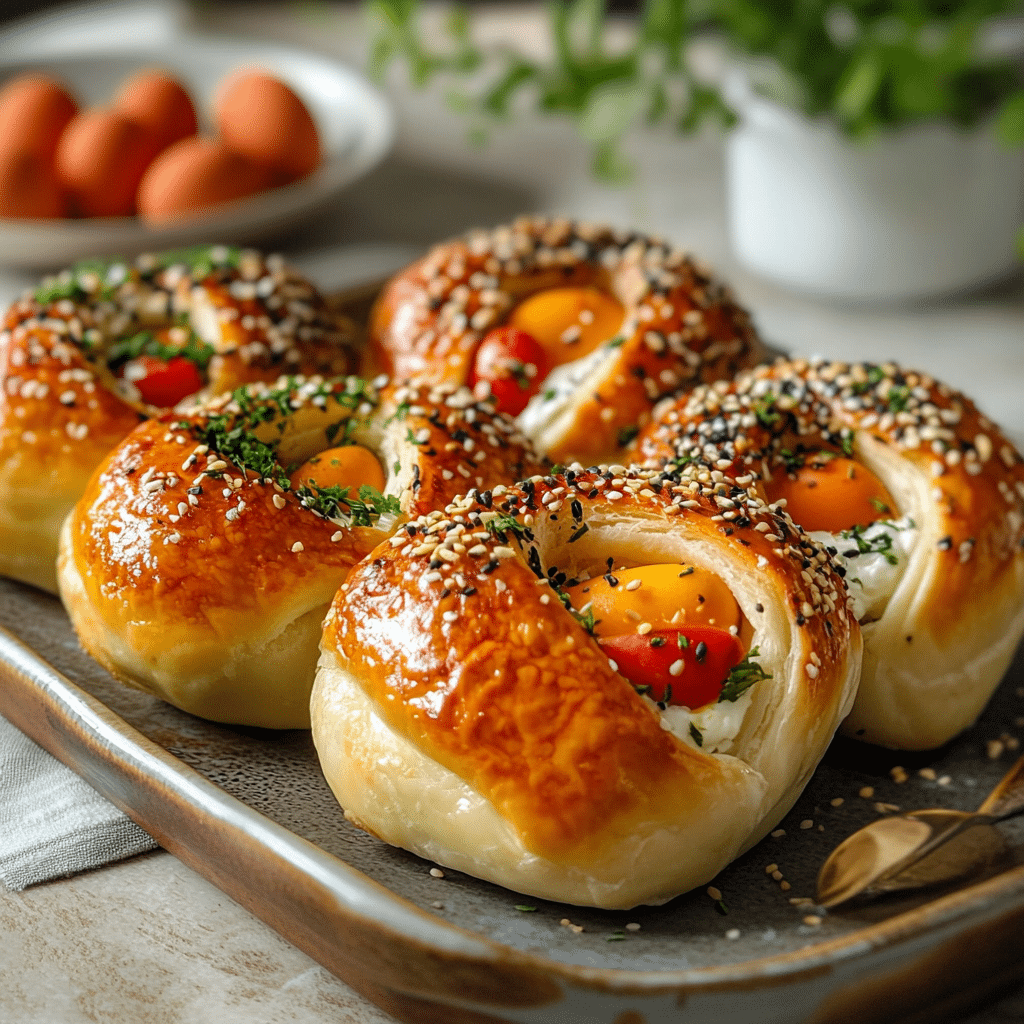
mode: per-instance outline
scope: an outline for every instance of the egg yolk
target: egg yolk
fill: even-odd
[[[725,631],[741,625],[742,617],[738,604],[727,586],[718,576],[695,566],[676,563],[651,565],[628,569],[616,570],[565,589],[574,608],[581,611],[589,602],[596,622],[595,634],[607,637],[635,632],[645,623],[655,630],[671,627],[712,626]]]
[[[357,497],[360,486],[367,485],[382,493],[386,483],[384,471],[379,461],[373,453],[360,445],[347,445],[326,450],[308,460],[291,475],[290,480],[293,488],[312,484],[321,489],[332,487],[349,488],[352,495]]]
[[[546,350],[552,367],[578,359],[592,351],[600,344],[613,338],[620,330],[624,316],[624,308],[615,298],[596,288],[588,287],[566,287],[549,289],[535,294],[526,299],[514,309],[507,324],[529,334]]]
[[[883,519],[894,518],[899,514],[894,500],[877,476],[864,466],[848,458],[811,456],[793,473],[778,472],[764,487],[767,500],[773,503],[785,498],[787,511],[794,521],[808,531],[825,531],[834,534]]]

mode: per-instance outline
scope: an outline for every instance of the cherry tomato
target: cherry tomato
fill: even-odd
[[[512,327],[499,327],[488,332],[478,348],[468,382],[475,393],[478,384],[486,383],[500,411],[517,416],[538,391],[550,368],[546,352],[532,335]]]
[[[143,355],[127,362],[122,369],[121,376],[137,388],[143,401],[151,405],[168,409],[202,388],[204,381],[197,365],[185,357],[177,356],[165,361],[154,356]]]
[[[616,664],[620,673],[638,687],[651,687],[647,694],[654,700],[696,709],[717,701],[723,685],[732,669],[744,659],[745,651],[739,639],[727,631],[711,627],[691,627],[684,629],[662,629],[642,635],[636,633],[604,638],[599,641],[601,648]],[[682,667],[673,674],[673,667],[678,665]]]

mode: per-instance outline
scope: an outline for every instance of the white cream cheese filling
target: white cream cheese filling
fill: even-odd
[[[606,342],[591,352],[573,361],[561,364],[553,368],[544,380],[539,393],[532,398],[518,417],[518,425],[523,432],[532,436],[557,416],[566,403],[574,399],[581,384],[609,354],[609,346]]]
[[[853,531],[845,531],[837,535],[822,531],[811,532],[809,536],[827,548],[835,561],[846,570],[845,578],[852,604],[852,612],[858,622],[873,621],[881,617],[906,569],[911,553],[917,542],[918,531],[912,519],[904,517],[896,520],[881,520]]]
[[[654,710],[658,711],[662,728],[670,732],[680,740],[705,753],[730,753],[733,741],[741,729],[745,715],[751,703],[751,690],[747,689],[734,701],[727,700],[709,704],[699,709],[692,709],[678,705],[667,705],[663,710],[648,697],[644,698]]]

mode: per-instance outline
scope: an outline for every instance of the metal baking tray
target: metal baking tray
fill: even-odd
[[[768,838],[723,871],[715,881],[721,900],[700,889],[657,908],[610,913],[533,900],[450,870],[435,878],[428,863],[350,827],[322,778],[309,734],[223,727],[189,716],[150,696],[121,686],[81,650],[58,600],[26,586],[0,580],[0,713],[87,780],[156,838],[158,842],[360,993],[402,1021],[462,1024],[628,1024],[726,1021],[738,1024],[922,1021],[947,1017],[1024,977],[1024,824],[1015,820],[999,826],[1014,851],[998,873],[963,888],[894,898],[826,914],[818,925],[805,923],[811,909],[790,899],[813,895],[815,874],[827,853],[850,832],[878,814],[875,803],[974,809],[1016,755],[1005,739],[1024,733],[1024,655],[1018,657],[979,723],[944,749],[924,755],[898,754],[837,740],[776,838]],[[1001,737],[1005,753],[990,758],[989,741]],[[889,773],[897,764],[910,776],[898,784]],[[776,863],[789,889],[765,872]]]

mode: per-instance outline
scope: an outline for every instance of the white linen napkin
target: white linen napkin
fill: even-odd
[[[0,719],[0,882],[15,892],[40,882],[79,872],[156,848],[157,844],[147,833],[68,768],[37,745],[4,718]]]

